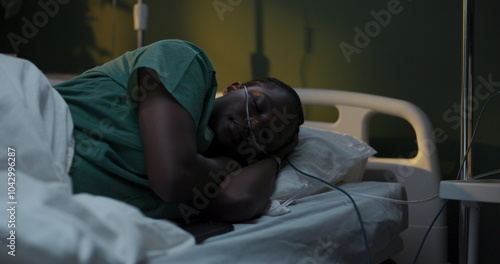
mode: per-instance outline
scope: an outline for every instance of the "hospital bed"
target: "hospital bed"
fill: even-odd
[[[334,161],[335,177],[329,178],[328,169],[322,168],[323,164],[315,161],[324,157],[317,157],[312,152],[296,158],[298,169],[306,170],[309,175],[321,173],[327,174],[323,178],[341,188],[333,190],[292,169],[281,171],[277,183],[279,189],[285,178],[294,173],[292,180],[301,179],[296,189],[286,197],[274,195],[281,213],[270,210],[266,215],[254,220],[234,225],[233,231],[210,237],[180,252],[156,255],[147,259],[146,263],[156,264],[163,263],[369,263],[381,263],[389,259],[399,263],[412,263],[419,252],[417,263],[447,263],[447,231],[445,210],[437,217],[444,203],[438,198],[419,203],[403,204],[398,200],[417,201],[437,196],[440,177],[437,153],[431,124],[421,109],[406,101],[380,96],[351,92],[325,89],[295,88],[304,105],[332,106],[337,110],[330,113],[337,117],[332,123],[306,120],[301,133],[321,138],[319,145],[331,146],[324,141],[334,134],[334,144],[343,143],[346,148],[361,148],[355,141],[369,142],[369,120],[375,114],[384,114],[405,120],[412,126],[416,138],[410,141],[417,144],[416,154],[411,158],[403,158],[409,153],[402,153],[397,159],[369,155],[352,162],[341,154],[333,153],[343,159]],[[66,78],[52,77],[50,83],[55,84]],[[421,243],[428,230],[428,235],[422,248]],[[341,189],[351,195],[353,203]],[[383,200],[377,197],[389,198],[394,200]],[[339,172],[338,167],[347,166]],[[318,150],[321,156],[326,154]],[[310,159],[301,163],[301,159]],[[429,228],[434,219],[433,227]],[[359,216],[354,206],[358,208]]]
[[[407,154],[402,152],[400,158],[388,158],[372,156],[352,166],[346,174],[361,173],[362,178],[341,181],[338,186],[351,195],[359,209],[368,242],[368,249],[364,241],[360,224],[353,205],[346,195],[339,190],[321,191],[303,195],[288,207],[289,212],[278,216],[266,215],[256,220],[234,225],[234,231],[209,238],[181,254],[152,258],[148,263],[192,263],[196,261],[200,263],[369,263],[381,263],[390,259],[398,263],[412,263],[419,252],[417,263],[447,263],[447,231],[445,211],[436,219],[432,228],[428,229],[443,205],[443,201],[437,198],[424,202],[406,205],[391,201],[381,200],[373,197],[385,197],[400,200],[416,201],[435,196],[438,192],[440,177],[436,147],[433,140],[432,127],[426,115],[416,106],[406,101],[374,95],[343,91],[322,89],[296,88],[304,105],[314,105],[333,106],[338,110],[338,117],[335,122],[306,121],[304,127],[346,134],[368,142],[369,138],[369,120],[375,113],[398,117],[407,121],[414,129],[418,150],[413,158],[403,158]],[[421,243],[429,229],[428,236],[422,248]],[[356,194],[372,195],[372,198]]]

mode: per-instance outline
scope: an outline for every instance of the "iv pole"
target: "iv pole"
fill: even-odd
[[[474,0],[463,0],[462,55],[462,73],[461,124],[461,131],[460,152],[463,159],[462,171],[460,169],[459,179],[450,181],[441,181],[440,186],[440,197],[447,199],[460,200],[459,215],[459,263],[463,264],[467,263],[472,264],[478,262],[478,253],[479,221],[480,204],[483,202],[494,203],[500,203],[500,180],[492,180],[484,181],[473,179],[471,162],[472,158],[470,147],[472,140],[473,94],[473,78],[474,74],[473,67],[474,36],[473,32],[474,28]]]
[[[137,47],[139,48],[143,46],[143,40],[144,30],[147,29],[147,25],[148,9],[147,5],[142,1],[144,0],[138,0],[133,9],[134,23],[134,28],[137,32]]]
[[[470,150],[468,150],[472,140],[472,101],[473,67],[473,13],[474,13],[472,0],[463,0],[462,37],[462,79],[461,110],[462,114],[461,125],[461,157],[464,157],[464,161],[463,168],[460,175],[460,180],[471,180],[472,171],[471,166],[472,156]],[[479,220],[479,207],[477,202],[460,201],[459,214],[459,231],[459,264],[477,263],[477,243]]]

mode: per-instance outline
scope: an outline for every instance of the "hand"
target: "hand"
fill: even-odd
[[[296,132],[293,136],[291,141],[286,145],[285,145],[271,154],[276,156],[280,158],[280,159],[284,159],[285,157],[291,153],[298,144],[298,133],[300,132]]]

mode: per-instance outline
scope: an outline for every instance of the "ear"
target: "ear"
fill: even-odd
[[[239,89],[239,86],[242,84],[239,82],[235,82],[223,89],[222,94],[225,95],[231,92]]]

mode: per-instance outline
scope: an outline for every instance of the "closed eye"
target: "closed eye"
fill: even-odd
[[[261,114],[261,111],[259,107],[258,108],[257,99],[256,101],[254,96],[253,101],[255,108],[256,109],[258,114]]]

